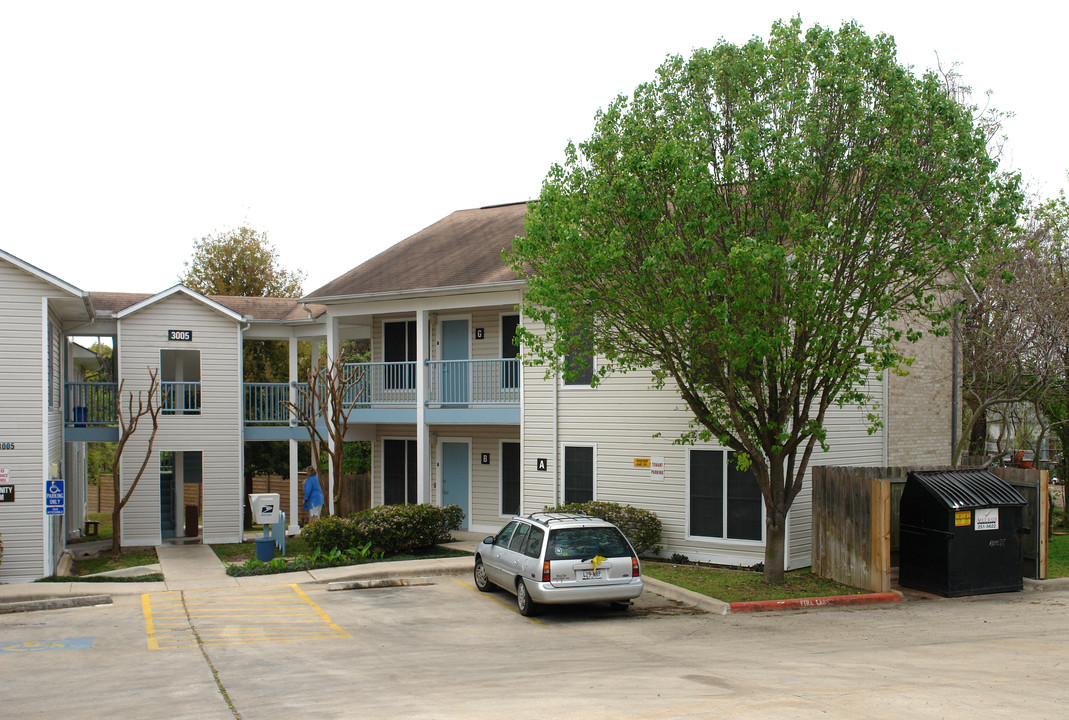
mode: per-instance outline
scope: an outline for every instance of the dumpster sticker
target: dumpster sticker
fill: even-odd
[[[958,527],[968,526],[972,524],[971,511],[967,510],[963,511],[955,511],[955,526]]]
[[[974,529],[978,531],[981,530],[996,530],[999,528],[998,515],[998,508],[987,508],[985,509],[977,509],[975,512],[975,522]]]

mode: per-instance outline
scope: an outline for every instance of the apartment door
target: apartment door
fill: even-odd
[[[469,388],[469,369],[467,361],[470,357],[469,340],[470,336],[468,319],[443,320],[441,324],[441,360],[458,361],[444,364],[442,375],[442,402],[455,405],[470,403]]]
[[[462,524],[462,529],[468,529],[470,473],[470,443],[466,440],[442,440],[440,446],[442,489],[442,505],[457,504],[464,512],[464,520]]]

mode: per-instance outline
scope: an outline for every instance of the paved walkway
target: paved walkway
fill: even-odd
[[[156,551],[168,590],[189,590],[215,588],[238,587],[237,579],[227,575],[225,566],[209,545],[158,545]]]

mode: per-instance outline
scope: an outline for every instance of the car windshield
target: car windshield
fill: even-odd
[[[551,530],[547,556],[548,560],[573,559],[589,559],[595,556],[611,557],[630,556],[631,550],[625,538],[616,527],[580,527],[578,528],[560,528]]]

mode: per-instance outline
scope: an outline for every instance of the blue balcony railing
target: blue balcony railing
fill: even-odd
[[[511,405],[519,403],[519,389],[520,365],[518,359],[487,359],[483,360],[459,360],[429,361],[429,389],[428,404],[445,407],[475,405],[484,406]]]
[[[160,405],[163,415],[195,415],[200,414],[201,406],[201,382],[160,382],[160,389],[161,394]]]
[[[504,406],[519,404],[520,362],[515,359],[490,359],[482,360],[431,361],[426,364],[429,373],[428,406],[441,407]],[[348,363],[343,370],[351,384],[345,395],[345,406],[361,408],[415,407],[419,365],[415,362]],[[116,383],[65,383],[65,425],[77,427],[115,426],[117,422],[115,411]],[[289,425],[291,415],[284,402],[289,398],[290,383],[243,383],[243,416],[246,425]],[[160,399],[163,415],[180,415],[201,414],[201,387],[199,382],[162,382]],[[298,402],[302,402],[302,395],[297,393]]]
[[[65,384],[65,424],[77,427],[117,426],[115,399],[117,383],[103,383],[71,382]]]
[[[354,405],[358,407],[391,406],[414,406],[416,401],[416,361],[396,362],[351,363],[344,366],[345,378],[350,384],[345,397],[346,405]]]

